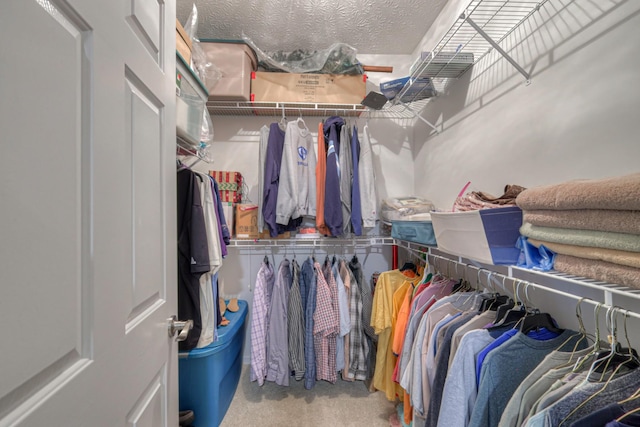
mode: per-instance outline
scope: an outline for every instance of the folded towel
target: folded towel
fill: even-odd
[[[636,234],[640,234],[640,211],[616,210],[592,209],[585,209],[583,210],[532,210],[523,212],[523,221],[533,225],[574,229],[606,231],[621,233]]]
[[[576,257],[604,261],[616,264],[628,266],[636,268],[640,268],[640,252],[635,252],[621,251],[612,249],[578,246],[537,240],[529,238],[527,241],[536,247],[543,245],[552,251],[559,254],[570,255]]]
[[[624,285],[636,289],[640,289],[640,269],[606,262],[569,256],[570,255],[557,254],[554,265],[556,271],[609,283]]]
[[[640,252],[640,235],[636,235],[601,231],[583,230],[576,230],[564,228],[557,228],[538,226],[533,225],[529,223],[523,223],[520,229],[520,233],[527,237],[543,241],[581,246],[614,249],[623,251],[636,252]]]
[[[603,209],[626,210],[640,210],[640,172],[631,175],[595,180],[578,180],[557,184],[526,189],[517,196],[516,203],[522,210],[545,209],[565,210],[570,209]]]

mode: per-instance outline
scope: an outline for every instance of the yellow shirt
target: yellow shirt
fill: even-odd
[[[385,392],[387,399],[394,401],[397,397],[402,398],[403,391],[399,384],[393,382],[392,377],[397,357],[393,353],[391,344],[394,307],[394,293],[407,282],[409,287],[413,284],[400,270],[391,270],[380,274],[376,287],[373,302],[371,321],[371,325],[378,336],[378,343],[376,359],[376,366],[373,379],[373,384],[376,389]],[[420,279],[419,275],[416,280]]]

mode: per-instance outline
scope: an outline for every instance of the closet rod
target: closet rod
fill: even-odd
[[[486,272],[488,281],[492,277],[503,280],[509,280],[518,284],[517,286],[524,286],[524,290],[529,287],[579,301],[586,302],[594,306],[600,305],[604,310],[615,307],[620,309],[621,314],[638,319],[640,319],[640,314],[619,306],[614,306],[596,301],[590,298],[586,298],[536,283],[502,274],[488,269],[457,261],[453,259],[430,253],[426,255],[434,259],[440,259],[458,265],[475,270],[479,278],[482,271]],[[506,293],[510,294],[512,292],[508,289],[498,284]],[[494,285],[487,282],[487,287],[491,287]],[[420,252],[414,249],[410,251]],[[435,262],[431,263],[435,266]],[[480,281],[479,285],[483,285]]]

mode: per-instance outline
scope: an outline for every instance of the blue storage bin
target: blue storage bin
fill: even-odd
[[[472,259],[489,264],[516,264],[520,251],[516,246],[516,242],[520,234],[519,230],[522,224],[522,210],[516,206],[462,212],[432,212],[431,217],[439,249],[452,254]]]
[[[239,310],[234,313],[227,311],[224,317],[230,321],[228,326],[218,328],[218,340],[207,347],[179,353],[179,410],[193,410],[195,415],[194,427],[215,427],[219,426],[229,407],[238,385],[242,368],[242,359],[245,336],[248,305],[246,301],[238,300]]]
[[[417,243],[426,245],[435,246],[436,244],[436,237],[434,233],[433,226],[431,221],[392,221],[391,235],[393,238]]]

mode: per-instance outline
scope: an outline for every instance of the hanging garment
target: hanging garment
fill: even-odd
[[[374,388],[384,392],[388,400],[393,401],[398,397],[402,397],[402,390],[398,384],[392,381],[392,376],[396,361],[396,357],[393,353],[391,348],[392,332],[393,310],[393,299],[394,293],[409,280],[403,273],[398,270],[391,270],[380,274],[374,295],[371,319],[371,324],[374,328],[375,332],[378,336],[378,344],[373,381]]]
[[[279,265],[277,276],[273,288],[268,314],[268,318],[266,352],[266,380],[274,382],[279,385],[288,386],[290,373],[289,366],[288,341],[288,330],[287,326],[288,318],[288,311],[287,309],[292,278],[290,266],[290,262],[285,258]]]
[[[305,321],[305,336],[304,340],[305,364],[305,380],[304,387],[308,390],[314,387],[316,380],[317,373],[315,356],[316,350],[314,340],[314,317],[316,308],[317,292],[317,278],[314,264],[312,258],[309,257],[303,264],[301,270],[300,282],[301,292]]]
[[[265,189],[265,167],[269,134],[270,131],[268,126],[263,125],[260,130],[259,148],[258,167],[258,232],[262,232],[265,228],[265,223],[263,213]]]
[[[218,232],[217,211],[213,201],[213,190],[211,181],[207,175],[196,173],[201,197],[201,203],[203,210],[209,257],[209,264],[211,268],[209,272],[213,273],[217,272],[222,265],[222,255],[220,241],[220,236]]]
[[[283,225],[288,224],[291,219],[296,219],[306,216],[316,217],[316,184],[315,180],[316,158],[312,135],[307,127],[300,128],[300,120],[288,122],[285,135],[276,209],[276,223]]]
[[[325,195],[326,166],[327,162],[327,153],[323,130],[323,122],[320,122],[318,128],[317,154],[316,175],[316,227],[320,233],[326,236],[332,235],[330,231],[326,226],[324,217]]]
[[[252,305],[250,336],[251,348],[251,364],[250,381],[257,381],[260,386],[264,384],[264,380],[267,373],[267,354],[266,356],[268,314],[271,300],[271,294],[274,285],[275,279],[273,267],[267,263],[263,263],[257,275]]]
[[[343,224],[342,221],[342,212],[340,194],[340,174],[338,152],[339,154],[339,139],[340,131],[344,123],[343,119],[336,116],[331,116],[325,123],[323,128],[325,142],[327,146],[327,154],[325,192],[324,217],[326,225],[333,236],[338,236],[342,235]]]
[[[369,356],[373,351],[371,337],[366,335],[365,330],[367,327],[374,337],[373,329],[370,325],[371,317],[371,305],[372,299],[370,289],[368,283],[365,283],[363,271],[357,257],[354,255],[348,266],[353,275],[352,282],[352,292],[350,300],[350,312],[352,324],[352,328],[350,340],[350,362],[349,377],[360,380],[364,380],[368,378],[369,360]],[[365,299],[368,299],[368,310],[365,314]]]
[[[325,380],[331,383],[335,383],[337,379],[336,366],[336,337],[339,332],[339,322],[337,311],[334,306],[337,299],[332,297],[334,293],[331,288],[336,286],[330,267],[324,275],[320,265],[317,261],[314,265],[317,281],[317,290],[316,309],[314,315],[314,327],[313,331],[316,362],[316,380]]]
[[[265,158],[264,173],[264,184],[263,203],[262,208],[264,221],[269,230],[271,237],[276,237],[279,233],[279,229],[276,220],[276,209],[278,197],[278,193],[283,150],[284,145],[285,131],[281,129],[277,122],[270,125],[268,141]]]
[[[555,338],[543,341],[539,341],[529,337],[522,333],[518,333],[505,343],[488,354],[482,366],[481,380],[476,401],[470,423],[471,427],[497,426],[510,397],[525,377],[553,350],[570,351],[574,348],[582,349],[586,346],[583,341],[577,342],[579,335],[575,332],[567,329]]]
[[[359,162],[360,197],[363,227],[368,228],[375,227],[375,223],[377,219],[377,205],[378,201],[376,191],[372,152],[370,136],[368,125],[363,128],[363,138],[361,142],[361,150]]]
[[[305,338],[304,324],[305,322],[300,289],[300,267],[294,259],[291,263],[292,267],[292,281],[288,303],[288,316],[287,321],[288,335],[289,367],[293,372],[296,380],[300,380],[304,377],[305,371],[304,336]]]
[[[509,400],[500,419],[499,427],[521,426],[524,416],[519,421],[520,408],[523,402],[523,398],[526,391],[545,374],[554,369],[560,368],[566,365],[573,367],[574,363],[579,358],[589,353],[592,349],[587,347],[587,349],[576,351],[554,351],[547,355],[536,367],[518,386]]]
[[[360,149],[360,143],[358,137],[357,126],[353,125],[353,134],[351,140],[352,176],[353,174],[351,194],[351,224],[354,235],[358,236],[362,236],[362,214],[360,188],[359,167]]]
[[[228,227],[227,219],[224,214],[223,203],[221,198],[218,184],[213,177],[209,177],[211,178],[213,184],[215,200],[214,201],[216,205],[218,217],[219,223],[220,221],[222,240],[225,245],[222,245],[223,253],[223,258],[227,255],[226,248],[230,243],[231,234],[232,234]]]
[[[342,234],[346,235],[351,232],[351,198],[353,166],[351,155],[351,146],[349,126],[344,125],[340,132],[339,158],[340,178],[340,194],[342,214]]]
[[[345,307],[346,311],[344,320],[341,313],[340,321],[341,335],[344,331],[344,346],[343,350],[344,356],[344,367],[342,370],[342,379],[346,381],[352,381],[353,379],[348,377],[348,370],[350,366],[350,336],[353,325],[351,321],[351,307],[350,309],[352,287],[355,286],[353,274],[349,269],[344,259],[338,261],[338,266],[339,276],[343,283],[346,295]],[[346,331],[342,330],[345,326]]]
[[[186,340],[179,343],[179,351],[187,351],[193,349],[198,343],[202,328],[200,308],[200,286],[199,279],[202,274],[210,271],[209,258],[203,210],[199,188],[198,181],[192,170],[184,169],[177,172],[177,210],[178,252],[178,316],[182,319],[192,319],[194,324]]]

